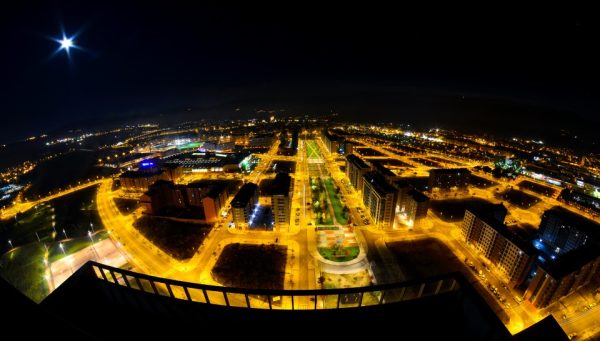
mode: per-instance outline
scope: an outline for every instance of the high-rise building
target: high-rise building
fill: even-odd
[[[598,225],[561,207],[555,207],[543,213],[539,229],[539,234],[544,243],[550,247],[554,253],[559,254],[568,252],[586,244],[595,230],[600,231]]]
[[[466,243],[474,245],[476,249],[502,272],[511,286],[517,286],[523,282],[535,258],[535,252],[530,244],[508,229],[503,223],[507,211],[502,204],[476,208],[469,208],[466,210],[461,229],[461,235]]]
[[[595,276],[599,273],[600,261],[600,226],[596,223],[561,207],[555,207],[544,212],[538,232],[540,238],[534,243],[541,253],[537,258],[535,271],[525,293],[525,298],[537,307],[544,307],[585,285]]]
[[[363,188],[363,176],[372,169],[371,167],[360,158],[354,154],[350,154],[346,156],[346,165],[345,170],[346,174],[349,179],[351,184],[357,191],[362,192]]]
[[[532,303],[535,307],[541,308],[556,301],[566,295],[589,283],[592,278],[597,275],[600,265],[600,254],[597,245],[590,243],[566,253],[555,259],[547,259],[543,261],[538,261],[535,274],[528,287],[525,293],[524,298]]]
[[[400,177],[398,177],[398,176],[386,167],[379,161],[370,161],[371,165],[372,165],[372,169],[382,175],[389,184],[391,184]]]
[[[272,210],[274,221],[274,228],[277,230],[289,227],[290,221],[291,206],[293,189],[291,178],[287,173],[278,173],[276,176],[271,189],[271,196]]]
[[[187,185],[175,185],[172,181],[160,180],[149,187],[149,188],[140,198],[140,204],[145,208],[144,212],[151,215],[164,214],[170,216],[163,211],[165,207],[185,209],[192,213],[193,218],[188,218],[199,220],[206,223],[213,223],[217,221],[219,212],[225,205],[232,191],[238,186],[239,181],[199,181],[191,183]],[[173,212],[180,212],[176,210]]]
[[[438,189],[441,190],[451,190],[449,189],[467,190],[469,182],[471,173],[465,168],[455,168],[453,169],[431,169],[429,172],[429,177],[428,186],[430,190]]]
[[[251,217],[258,203],[258,186],[253,183],[247,183],[242,186],[233,199],[231,203],[233,214],[233,222],[238,226],[244,227],[248,225]]]
[[[398,190],[387,182],[383,176],[375,172],[368,172],[363,177],[364,184],[363,188],[363,202],[370,212],[375,224],[379,225],[384,228],[392,228],[395,215],[395,207],[397,199]]]
[[[321,138],[324,145],[328,153],[338,153],[340,149],[340,145],[342,145],[342,150],[343,148],[344,139],[341,137],[337,135],[333,134],[330,133],[328,129],[323,129],[321,132]]]
[[[404,213],[405,215],[404,219],[408,222],[409,225],[418,226],[427,215],[429,207],[429,197],[418,191],[413,189],[409,189],[403,197],[403,202],[401,202],[400,207],[401,213]],[[402,189],[398,191],[402,193]]]
[[[127,171],[121,174],[119,178],[121,186],[124,190],[139,191],[144,191],[148,189],[150,185],[154,183],[159,180],[169,180],[167,175],[164,171],[160,170],[153,171]]]

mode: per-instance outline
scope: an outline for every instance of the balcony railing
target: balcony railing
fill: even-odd
[[[312,290],[273,290],[234,288],[193,283],[152,276],[118,268],[94,262],[89,262],[84,266],[92,270],[98,279],[117,285],[175,299],[205,304],[255,309],[286,310],[311,310],[353,308],[400,302],[441,294],[459,289],[462,278],[459,273],[451,273],[429,278],[424,280],[352,288]]]

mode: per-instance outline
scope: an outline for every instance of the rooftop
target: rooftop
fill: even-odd
[[[357,156],[353,154],[350,154],[346,156],[347,160],[352,163],[357,167],[360,169],[367,169],[371,167],[365,163],[362,159]]]
[[[283,196],[289,195],[290,190],[291,178],[288,174],[284,173],[278,173],[276,176],[271,188],[271,194],[274,195],[285,195]]]
[[[430,174],[451,174],[466,173],[470,174],[470,172],[468,169],[464,168],[440,168],[436,169],[433,169],[429,170]]]
[[[131,170],[133,171],[126,171],[119,176],[119,178],[139,178],[150,177],[154,176],[159,175],[164,172],[162,170],[150,171],[137,171]]]
[[[413,189],[410,189],[407,194],[412,197],[414,201],[419,202],[425,202],[429,200],[429,197],[418,191]]]
[[[233,199],[231,203],[231,207],[241,208],[246,207],[250,200],[254,195],[258,189],[257,185],[253,183],[245,183],[240,189]]]
[[[371,161],[372,164],[377,171],[381,174],[385,176],[394,177],[397,175],[383,165],[381,162],[377,161]]]
[[[548,216],[552,216],[562,221],[564,224],[569,225],[584,233],[597,242],[600,243],[600,224],[593,221],[571,211],[565,208],[558,206],[556,206],[544,212],[542,219]]]
[[[364,180],[372,185],[375,190],[376,191],[381,194],[386,194],[393,193],[399,191],[394,187],[385,181],[382,175],[375,172],[369,172],[364,175]]]
[[[554,260],[546,258],[546,261],[542,262],[538,262],[538,265],[554,278],[559,279],[580,269],[586,264],[600,257],[600,249],[596,243],[590,243],[561,255]]]

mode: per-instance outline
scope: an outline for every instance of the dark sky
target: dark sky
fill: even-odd
[[[378,91],[389,94],[378,109],[380,113],[394,111],[385,105],[398,97],[430,93],[502,98],[571,111],[582,117],[593,119],[598,109],[599,56],[597,26],[591,11],[557,9],[554,13],[525,12],[520,9],[483,9],[476,14],[456,9],[421,10],[360,5],[306,5],[300,2],[295,4],[226,6],[220,5],[192,5],[169,0],[156,5],[139,2],[35,2],[18,1],[2,9],[0,14],[1,68],[0,111],[8,124],[1,125],[2,142],[88,119],[157,112],[191,106],[196,108],[234,106],[238,103],[249,103],[249,107],[276,105],[297,108],[314,100],[311,110],[326,112],[345,98],[356,100],[366,93],[372,98]],[[84,50],[72,50],[70,62],[63,52],[51,57],[58,45],[47,37],[59,37],[62,26],[68,35],[79,32],[76,42]],[[365,114],[364,109],[357,113],[342,105],[350,118]],[[436,112],[431,112],[431,120],[436,120]]]

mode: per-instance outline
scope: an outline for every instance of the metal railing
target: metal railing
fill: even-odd
[[[459,273],[451,273],[422,280],[362,287],[336,289],[308,290],[274,290],[235,288],[209,285],[180,281],[143,274],[90,261],[84,266],[94,272],[95,276],[103,281],[152,294],[159,295],[176,299],[204,304],[255,309],[286,310],[308,310],[353,308],[400,302],[441,294],[459,289],[462,278]]]

